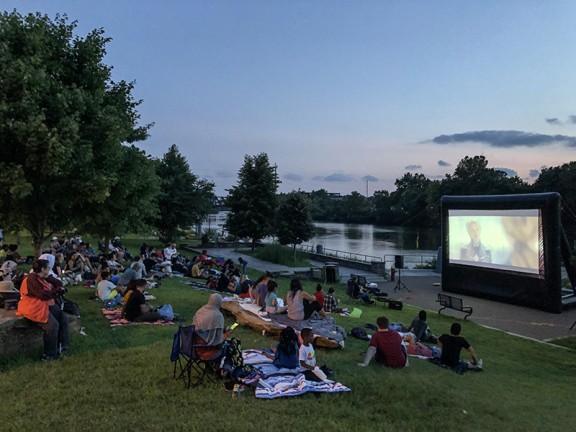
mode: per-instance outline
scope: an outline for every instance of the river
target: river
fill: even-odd
[[[366,224],[316,223],[316,236],[304,244],[315,250],[319,245],[325,250],[334,250],[375,257],[383,257],[387,255],[436,255],[438,248],[441,244],[441,235],[439,229],[421,229],[401,227],[383,227]],[[220,212],[211,216],[202,224],[202,230],[211,228],[221,232],[226,218],[226,212]]]
[[[440,229],[421,229],[401,227],[382,227],[364,224],[320,223],[315,223],[317,231],[316,236],[306,243],[314,247],[320,245],[325,249],[330,249],[377,257],[382,257],[386,255],[436,255],[441,240]]]

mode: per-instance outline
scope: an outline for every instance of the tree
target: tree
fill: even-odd
[[[529,191],[528,185],[521,180],[518,176],[510,177],[503,171],[491,168],[488,168],[488,162],[484,156],[479,156],[469,157],[467,156],[458,163],[453,175],[447,174],[445,178],[441,181],[432,185],[429,189],[427,200],[428,206],[428,216],[439,225],[440,219],[440,200],[443,195],[494,195],[524,193]]]
[[[123,146],[119,160],[120,164],[118,171],[109,173],[111,182],[109,198],[104,200],[98,207],[98,211],[91,213],[88,218],[83,218],[76,226],[83,232],[94,234],[105,239],[105,244],[115,235],[121,235],[127,232],[137,233],[146,231],[150,226],[150,222],[158,218],[158,210],[157,199],[160,189],[159,180],[156,174],[155,169],[157,162],[148,157],[143,151],[133,146]],[[87,214],[84,210],[80,209],[81,214]]]
[[[279,181],[273,168],[270,164],[266,152],[255,156],[245,155],[244,163],[238,174],[238,184],[230,189],[226,201],[229,211],[225,225],[226,229],[233,235],[240,237],[249,237],[252,241],[252,249],[255,249],[256,242],[274,232],[274,219],[277,202],[276,193]]]
[[[16,12],[0,14],[0,122],[0,169],[3,174],[0,183],[0,216],[8,229],[25,228],[31,233],[36,253],[40,251],[42,242],[56,231],[64,229],[93,216],[107,199],[113,199],[111,192],[117,181],[111,173],[117,172],[123,162],[123,144],[146,138],[149,126],[138,127],[139,114],[136,110],[141,101],[134,101],[131,94],[134,85],[123,81],[116,83],[111,80],[111,68],[103,64],[107,39],[101,29],[92,31],[83,39],[74,36],[75,23],[68,24],[67,17],[56,16],[53,21],[39,13],[22,16]]]
[[[344,223],[368,223],[372,215],[370,205],[367,198],[358,192],[354,191],[349,195],[344,196],[344,197],[340,203],[340,207]]]
[[[157,173],[161,180],[160,192],[158,202],[160,213],[155,225],[160,235],[160,239],[165,242],[173,241],[180,231],[200,222],[205,218],[211,209],[214,198],[214,184],[206,180],[200,179],[190,171],[190,167],[185,157],[180,154],[176,145],[172,145],[158,165]]]
[[[390,196],[390,200],[394,217],[396,223],[401,225],[418,226],[426,226],[427,222],[426,211],[427,204],[426,199],[431,181],[422,174],[405,173],[403,177],[395,181],[396,189]]]
[[[296,253],[296,245],[308,240],[314,236],[314,225],[311,218],[308,199],[304,193],[294,191],[282,197],[282,201],[277,211],[276,224],[276,235],[280,244],[283,245],[293,244],[293,256],[295,261]]]
[[[576,162],[570,162],[560,166],[547,168],[542,171],[532,187],[533,192],[559,192],[562,198],[562,211],[561,216],[562,224],[572,244],[576,238],[576,191],[574,187],[576,183]]]
[[[313,191],[309,194],[310,210],[312,219],[316,221],[324,221],[328,222],[335,221],[335,217],[337,212],[338,202],[330,197],[328,193],[324,188],[317,191]]]

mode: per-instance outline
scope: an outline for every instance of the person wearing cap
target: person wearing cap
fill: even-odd
[[[154,311],[151,305],[147,303],[144,294],[144,292],[148,286],[148,282],[144,279],[139,279],[134,282],[136,288],[124,306],[123,315],[128,321],[137,322],[154,322],[162,319],[160,313]]]

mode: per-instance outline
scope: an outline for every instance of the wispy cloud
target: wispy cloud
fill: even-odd
[[[344,174],[339,173],[335,173],[327,176],[317,176],[313,177],[313,180],[317,181],[338,182],[348,182],[353,180],[353,178]]]
[[[553,125],[559,125],[563,124],[561,122],[558,118],[546,118],[545,120],[548,124]]]
[[[451,166],[451,164],[443,160],[440,160],[436,163],[440,166],[444,167]]]
[[[300,181],[304,178],[303,177],[297,174],[293,173],[286,173],[283,177],[284,179],[294,181]]]
[[[237,174],[230,171],[217,171],[216,173],[216,177],[225,178],[235,177]]]
[[[569,122],[573,124],[576,124],[576,115],[573,115],[569,116]]]
[[[509,177],[514,177],[518,175],[516,171],[512,169],[499,167],[498,168],[494,168],[494,170],[496,170],[504,172]]]
[[[533,178],[537,178],[540,175],[541,171],[542,170],[536,169],[531,169],[529,172],[529,177]]]
[[[423,166],[419,165],[413,164],[415,165],[409,165],[405,166],[405,169],[410,171],[415,170],[421,169],[422,167]]]
[[[362,178],[363,181],[373,182],[377,182],[379,180],[378,178],[371,175],[367,175]]]
[[[511,130],[513,131],[477,131],[448,135],[441,135],[432,139],[431,142],[442,145],[449,144],[454,144],[470,142],[474,142],[486,144],[493,147],[509,148],[518,147],[537,147],[555,144],[561,144],[571,147],[576,147],[576,137],[560,135],[547,135]]]

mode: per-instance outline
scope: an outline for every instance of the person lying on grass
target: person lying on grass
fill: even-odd
[[[368,349],[363,362],[357,365],[363,367],[368,366],[373,357],[379,363],[391,368],[402,368],[408,365],[408,358],[404,347],[402,344],[402,338],[397,331],[389,329],[389,321],[387,317],[382,316],[377,319],[377,331],[370,340]]]
[[[475,351],[466,339],[460,336],[461,330],[461,325],[458,323],[452,323],[450,330],[450,334],[443,334],[438,339],[438,343],[442,349],[442,353],[439,361],[444,365],[458,372],[463,372],[467,370],[477,370],[482,369],[483,363],[481,359],[479,359]],[[460,352],[462,348],[466,349],[470,354],[472,358],[472,362],[460,361]]]

